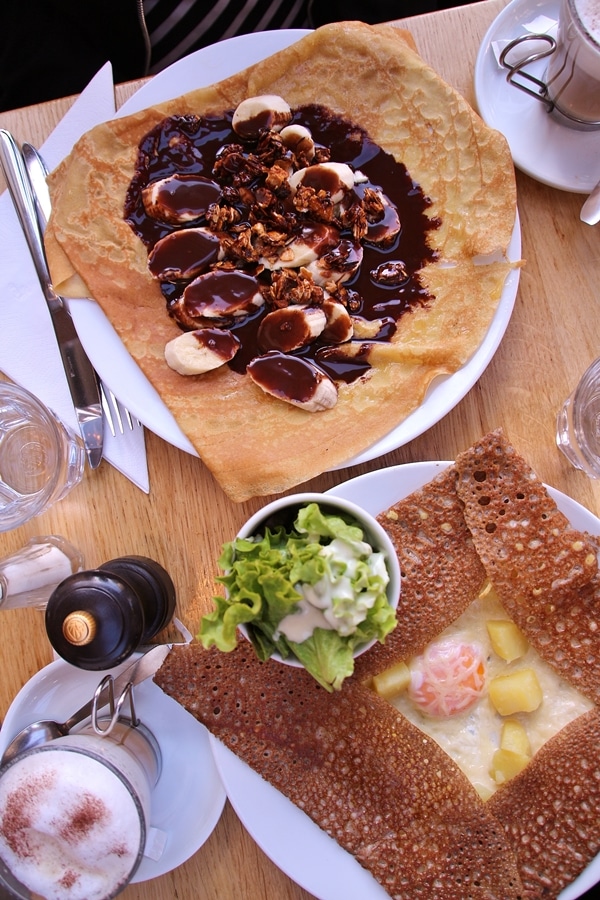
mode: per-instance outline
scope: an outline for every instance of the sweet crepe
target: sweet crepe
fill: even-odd
[[[378,645],[358,658],[354,675],[335,695],[323,691],[304,671],[271,661],[261,664],[245,641],[228,655],[196,645],[174,649],[155,678],[158,685],[210,729],[228,747],[289,798],[370,871],[391,896],[397,900],[555,898],[600,851],[600,786],[597,778],[600,714],[597,706],[577,717],[541,746],[526,768],[484,802],[460,769],[439,746],[369,687],[372,676],[420,649],[458,617],[486,578],[498,576],[502,601],[515,597],[520,583],[521,627],[548,664],[594,701],[599,687],[597,642],[592,639],[600,610],[596,540],[573,530],[535,474],[500,433],[492,433],[462,455],[442,475],[380,515],[399,553],[404,578],[398,625],[383,647]],[[560,608],[540,602],[538,590],[560,585]],[[570,623],[570,641],[560,638],[565,621]]]
[[[324,26],[292,46],[230,78],[145,111],[98,126],[84,136],[50,179],[54,210],[45,240],[56,287],[69,296],[93,296],[224,490],[235,501],[282,491],[348,460],[381,438],[420,405],[432,380],[460,368],[480,345],[497,307],[510,265],[505,260],[516,211],[514,172],[506,142],[499,133],[487,127],[463,99],[431,70],[414,50],[408,33],[392,27],[349,22]],[[431,202],[427,215],[437,222],[428,239],[436,257],[418,276],[431,301],[403,316],[391,343],[382,343],[368,373],[350,384],[340,384],[337,406],[314,414],[264,394],[248,377],[225,366],[203,375],[183,376],[166,366],[164,345],[181,332],[167,313],[159,285],[148,273],[146,248],[124,220],[123,209],[141,138],[166,116],[229,111],[245,98],[268,93],[282,96],[292,108],[315,102],[361,126],[377,144],[400,161]]]

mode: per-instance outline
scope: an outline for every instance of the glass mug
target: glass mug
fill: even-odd
[[[565,124],[584,130],[590,130],[600,127],[600,0],[561,0],[556,48],[550,57],[545,79],[548,99],[554,104],[554,110]]]
[[[65,496],[83,477],[85,462],[85,452],[82,440],[64,424],[30,392],[12,383],[0,381],[0,532],[20,526]]]
[[[0,770],[0,895],[25,900],[40,896],[50,900],[108,900],[118,895],[131,881],[141,862],[150,832],[150,797],[160,774],[161,761],[160,750],[151,732],[142,725],[132,726],[125,721],[118,721],[107,736],[98,735],[91,725],[76,734],[57,739],[22,753]]]

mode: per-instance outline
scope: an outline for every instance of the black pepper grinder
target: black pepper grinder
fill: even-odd
[[[153,560],[140,556],[125,556],[108,561],[95,569],[74,574],[60,583],[49,598],[45,614],[46,631],[53,648],[66,661],[82,669],[98,671],[114,667],[133,654],[140,644],[147,642],[169,623],[175,608],[175,589],[171,578],[164,568]]]

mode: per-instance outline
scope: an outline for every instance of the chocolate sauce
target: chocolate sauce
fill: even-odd
[[[281,392],[282,397],[300,403],[305,403],[311,400],[315,395],[319,380],[324,377],[310,362],[300,357],[278,351],[269,351],[264,354],[256,357],[248,364],[248,368],[252,370],[253,381],[263,386],[271,393]]]
[[[155,244],[148,257],[148,266],[152,275],[162,281],[190,281],[217,261],[220,247],[220,239],[205,228],[185,228],[170,233]]]
[[[400,317],[415,307],[425,305],[433,299],[421,283],[418,272],[437,255],[428,242],[429,232],[439,227],[439,221],[426,216],[431,203],[401,163],[371,140],[363,129],[314,104],[294,110],[292,122],[309,128],[317,147],[328,148],[330,161],[345,163],[362,172],[367,180],[354,188],[359,198],[368,186],[384,194],[389,202],[379,220],[371,224],[359,248],[350,231],[341,233],[342,244],[328,251],[335,256],[348,253],[348,265],[355,261],[356,254],[362,252],[360,268],[344,285],[348,292],[350,314],[379,323],[371,340],[390,341]],[[141,192],[150,183],[177,173],[200,175],[219,184],[240,224],[260,217],[260,212],[244,204],[244,192],[233,186],[235,168],[254,174],[251,188],[264,184],[264,172],[254,154],[256,142],[243,141],[231,128],[232,111],[219,115],[200,117],[188,116],[166,118],[144,137],[140,144],[135,174],[127,192],[124,216],[150,252],[157,241],[181,227],[146,215]],[[335,381],[353,382],[370,369],[367,341],[349,358],[334,345],[318,338],[308,345],[292,352],[295,359],[305,359],[323,370]],[[262,318],[274,308],[267,302],[261,308],[223,323],[241,341],[241,348],[228,365],[240,374],[261,351],[256,338]],[[293,211],[282,197],[275,212],[287,223],[295,215],[295,234],[309,233],[316,223]],[[163,282],[161,286],[168,310],[179,302],[186,282]],[[396,238],[386,248],[373,242],[397,216],[402,226]],[[251,262],[244,268],[248,276],[256,276],[255,284],[268,288],[272,274]],[[187,288],[194,305],[206,303],[207,297]],[[236,145],[236,152],[219,164],[225,146]],[[275,366],[270,364],[270,370],[285,370],[280,359]],[[206,224],[200,219],[193,226]],[[330,178],[321,172],[321,180]],[[332,174],[331,183],[339,179]],[[319,188],[328,187],[321,181]]]
[[[192,315],[199,317],[209,315],[213,317],[223,318],[244,313],[253,305],[253,298],[257,295],[259,288],[257,280],[251,275],[240,271],[214,270],[201,275],[193,281],[185,288],[184,297],[186,310]]]
[[[198,344],[202,347],[210,350],[219,356],[225,361],[230,360],[237,350],[239,345],[238,339],[228,330],[216,327],[205,327],[192,333]]]
[[[155,217],[168,223],[179,224],[185,221],[196,221],[205,215],[210,204],[218,200],[220,193],[219,185],[207,177],[186,173],[176,173],[142,192],[144,204],[147,209],[151,208]]]

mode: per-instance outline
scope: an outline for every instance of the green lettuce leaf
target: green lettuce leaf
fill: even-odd
[[[217,580],[226,588],[226,597],[214,597],[215,610],[203,616],[198,637],[205,647],[215,646],[226,653],[236,647],[238,626],[244,625],[259,658],[264,661],[277,652],[285,659],[292,653],[326,690],[337,690],[354,669],[353,654],[358,646],[375,638],[382,642],[396,624],[395,611],[389,606],[386,591],[388,577],[382,554],[374,551],[365,540],[360,526],[337,515],[326,515],[315,502],[300,509],[293,530],[287,531],[281,526],[250,539],[237,539],[224,545],[219,562],[223,574]],[[330,623],[336,622],[335,628],[315,628],[310,637],[299,643],[288,639],[278,628],[283,620],[297,610],[307,590],[319,601],[324,596],[330,605]]]

